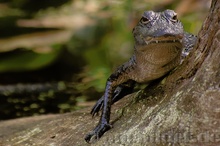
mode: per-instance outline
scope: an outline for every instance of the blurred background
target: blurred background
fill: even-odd
[[[97,99],[102,96],[106,80],[113,70],[119,65],[129,59],[133,51],[133,41],[132,30],[139,20],[143,12],[147,10],[162,11],[166,9],[173,9],[178,13],[178,17],[182,22],[186,31],[197,34],[208,12],[211,0],[106,0],[49,0],[45,1],[17,0],[0,0],[0,120],[51,113],[62,113],[72,111],[93,105]]]

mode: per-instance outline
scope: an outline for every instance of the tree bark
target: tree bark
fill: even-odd
[[[111,117],[113,126],[111,130],[107,132],[95,143],[90,145],[100,146],[107,145],[148,145],[152,146],[171,145],[193,146],[198,145],[211,145],[215,146],[220,144],[220,66],[220,1],[213,0],[209,13],[198,36],[198,41],[197,45],[187,59],[174,71],[158,85],[156,84],[129,96],[113,106]],[[12,146],[37,145],[75,146],[88,145],[84,140],[85,134],[95,127],[98,121],[99,117],[91,118],[89,113],[90,109],[85,109],[71,113],[65,114],[26,118],[0,122],[0,145]]]

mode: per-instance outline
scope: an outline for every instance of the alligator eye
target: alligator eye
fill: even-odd
[[[145,18],[147,17],[142,17],[140,21],[145,24],[149,22],[149,19]]]
[[[172,18],[173,21],[177,21],[177,15],[174,15]]]

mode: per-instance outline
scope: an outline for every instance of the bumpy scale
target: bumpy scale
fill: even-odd
[[[109,123],[110,119],[110,115],[111,105],[122,98],[126,95],[132,93],[135,83],[148,83],[153,80],[157,79],[163,76],[180,64],[181,60],[187,56],[190,51],[193,47],[196,41],[196,37],[190,33],[184,32],[183,27],[181,23],[177,18],[177,14],[172,10],[166,10],[162,12],[145,11],[137,26],[133,29],[133,33],[135,41],[134,49],[134,53],[130,60],[122,65],[113,73],[110,76],[107,80],[106,86],[104,94],[97,102],[93,108],[91,112],[93,116],[102,110],[101,118],[98,124],[93,131],[86,135],[85,139],[88,143],[92,138],[96,139],[100,138],[105,132],[111,128],[111,126]]]

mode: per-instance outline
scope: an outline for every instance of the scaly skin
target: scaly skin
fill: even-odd
[[[109,123],[110,119],[110,115],[111,105],[122,98],[126,95],[132,93],[135,83],[148,83],[153,80],[157,79],[163,76],[180,64],[182,58],[184,58],[193,47],[196,41],[196,37],[184,31],[181,22],[177,19],[177,15],[174,11],[170,10],[166,10],[162,12],[145,11],[137,26],[133,29],[133,33],[135,41],[134,49],[134,53],[130,60],[122,65],[113,73],[110,76],[107,80],[105,91],[103,96],[98,100],[96,104],[93,108],[91,112],[93,116],[102,110],[101,117],[99,123],[93,131],[86,135],[85,140],[89,143],[92,138],[99,139],[105,132],[111,128],[111,126]]]

